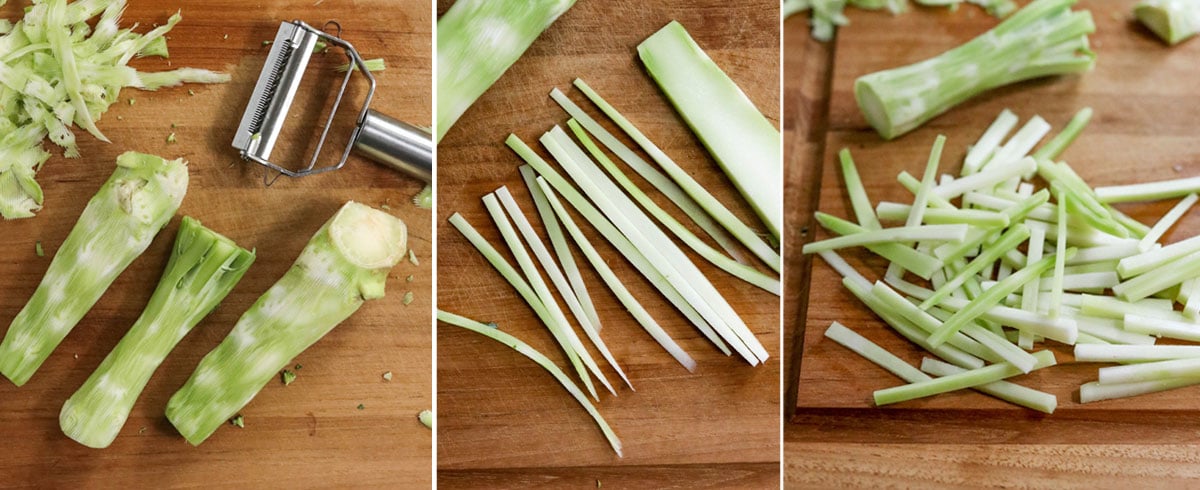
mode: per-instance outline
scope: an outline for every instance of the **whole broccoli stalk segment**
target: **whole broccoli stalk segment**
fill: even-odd
[[[33,296],[12,322],[0,346],[0,372],[19,386],[27,382],[44,361],[94,304],[123,270],[149,246],[152,240],[176,212],[185,194],[188,182],[187,166],[182,160],[168,160],[152,155],[128,152],[118,157],[116,171],[91,199],[73,229],[57,252]]]
[[[228,336],[202,360],[188,381],[169,401],[166,410],[167,418],[191,444],[198,445],[238,412],[295,357],[356,311],[365,301],[383,297],[387,274],[406,254],[406,231],[404,223],[386,213],[355,202],[349,202],[315,234],[291,268],[244,313]]]
[[[1193,0],[1143,0],[1134,9],[1134,13],[1139,21],[1170,45],[1176,44],[1195,35],[1200,29],[1200,2]]]
[[[1024,80],[1053,75],[1086,72],[1094,66],[1095,54],[1088,49],[1088,36],[1095,28],[1090,12],[1069,10],[1076,0],[1036,0],[988,32],[939,56],[910,65],[865,75],[855,81],[855,95],[859,106],[866,119],[884,139],[891,139],[906,133],[964,101],[987,90]]]
[[[108,447],[122,428],[135,402],[153,373],[179,341],[220,303],[239,281],[255,259],[255,254],[240,247],[231,240],[204,227],[195,219],[184,217],[166,268],[146,308],[134,325],[82,386],[64,405],[60,414],[60,426],[65,434],[85,446],[96,448]]]
[[[126,5],[123,0],[85,0],[69,3],[65,0],[45,0],[26,8],[24,18],[14,24],[0,21],[0,215],[7,219],[31,217],[42,205],[42,192],[33,177],[50,154],[41,147],[45,138],[62,148],[64,157],[75,158],[80,156],[72,126],[79,126],[104,142],[109,141],[95,124],[126,87],[151,90],[187,83],[221,83],[229,81],[229,75],[201,69],[185,68],[153,73],[139,72],[127,64],[135,57],[156,56],[166,58],[168,54],[165,35],[181,20],[179,12],[172,15],[166,23],[142,35],[119,27],[120,16]]]

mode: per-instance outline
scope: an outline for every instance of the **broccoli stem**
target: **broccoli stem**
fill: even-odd
[[[149,246],[152,240],[176,212],[185,194],[188,181],[187,167],[183,160],[168,160],[152,155],[128,152],[117,158],[117,169],[89,202],[73,229],[57,252],[33,296],[13,321],[0,347],[0,372],[18,386],[24,385],[125,268]]]
[[[1139,21],[1170,45],[1174,45],[1195,35],[1200,29],[1200,3],[1184,0],[1144,0],[1134,7],[1134,14]]]
[[[457,120],[525,51],[557,18],[573,6],[576,0],[458,0],[438,21],[437,34],[437,141],[441,139]]]
[[[892,139],[906,133],[964,101],[987,90],[1024,80],[1051,75],[1085,72],[1093,68],[1095,56],[1088,48],[1087,35],[1095,31],[1090,12],[1069,10],[1077,0],[1036,0],[988,32],[939,56],[910,65],[869,74],[855,81],[855,95],[859,106],[867,120],[884,139]]]
[[[387,274],[406,254],[406,231],[403,222],[382,211],[352,201],[346,203],[312,238],[289,270],[244,313],[228,336],[202,360],[188,381],[168,402],[165,415],[190,444],[199,445],[227,420],[238,412],[294,358],[355,312],[365,301],[383,297]]]
[[[233,241],[204,227],[195,219],[184,217],[176,238],[174,248],[164,272],[145,310],[123,338],[79,389],[64,405],[60,414],[60,426],[67,436],[88,447],[105,448],[111,444],[124,424],[135,402],[151,376],[174,347],[210,312],[221,302],[240,280],[255,258],[255,254],[237,246]]]

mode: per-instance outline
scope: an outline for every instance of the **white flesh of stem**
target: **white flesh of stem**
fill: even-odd
[[[1126,314],[1123,320],[1124,329],[1129,332],[1196,342],[1200,342],[1200,325],[1188,322],[1181,322],[1140,316],[1135,314]]]
[[[705,319],[715,332],[752,365],[766,360],[769,355],[720,294],[678,247],[630,200],[603,173],[569,138],[561,128],[556,127],[541,138],[542,142],[593,201],[628,239],[635,244],[672,284]]]
[[[1001,142],[1012,130],[1019,121],[1015,114],[1006,108],[1000,114],[968,152],[963,165],[963,175],[969,175],[978,171],[989,157],[998,149]]]
[[[1161,218],[1141,240],[1138,245],[1138,251],[1143,252],[1148,251],[1197,201],[1198,199],[1197,193],[1191,193],[1178,203]]]
[[[598,401],[598,397],[587,370],[557,321],[549,312],[529,284],[482,235],[459,214],[455,213],[448,220],[518,292],[519,294],[535,312],[539,318],[547,327],[565,353],[591,395]]]
[[[1169,360],[1100,368],[1098,380],[1101,385],[1142,382],[1178,378],[1195,378],[1200,377],[1200,358],[1185,358]]]
[[[1074,354],[1075,362],[1135,363],[1142,363],[1187,358],[1200,358],[1200,345],[1080,345],[1075,347]]]
[[[886,405],[982,385],[1023,374],[1021,370],[1008,363],[999,363],[931,380],[879,390],[874,393],[875,405]],[[1034,369],[1038,369],[1054,365],[1056,361],[1052,352],[1047,349],[1033,354],[1037,361]]]
[[[1138,396],[1158,392],[1200,384],[1200,377],[1191,377],[1189,378],[1170,378],[1140,382],[1109,384],[1102,384],[1098,382],[1089,382],[1080,386],[1080,403],[1087,403],[1105,400]]]
[[[782,293],[779,281],[762,273],[750,266],[736,262],[702,241],[673,217],[660,207],[634,184],[593,142],[573,118],[568,124],[578,139],[595,159],[621,187],[641,205],[647,212],[699,255],[728,273],[778,296]]]
[[[544,270],[549,277],[584,332],[604,358],[614,369],[630,389],[636,391],[626,375],[613,356],[586,314],[559,267],[517,203],[505,186],[501,186],[494,192],[504,209]]]
[[[590,133],[636,172],[661,192],[687,215],[737,261],[746,263],[735,244],[734,238],[709,216],[699,204],[671,179],[645,161],[600,125],[596,121],[556,88],[551,92],[551,96],[572,118],[576,120]]]
[[[640,146],[662,169],[678,185],[715,220],[755,255],[774,270],[779,271],[781,267],[779,254],[753,230],[743,222],[677,164],[617,110],[578,79],[575,85],[603,112]]]
[[[861,233],[833,238],[807,244],[801,250],[806,254],[851,247],[898,242],[928,241],[949,242],[961,242],[966,236],[969,227],[965,225],[921,225],[923,226],[890,228],[873,231],[865,231]]]
[[[641,325],[658,343],[690,372],[694,372],[696,363],[657,323],[627,289],[595,249],[571,217],[550,186],[544,179],[538,178],[537,183],[540,190],[571,236],[605,283],[619,300]]]
[[[586,313],[597,333],[602,330],[602,324],[572,253],[566,240],[561,231],[559,222],[550,206],[545,194],[540,186],[536,182],[537,173],[527,165],[522,165],[519,170],[534,202],[537,210],[557,255],[570,282],[571,287]]]
[[[725,355],[731,355],[729,348],[697,311],[640,250],[624,235],[593,205],[544,160],[519,138],[510,134],[505,143],[523,159],[548,183],[582,215],[611,244],[661,293],[699,330]]]
[[[922,372],[866,338],[835,321],[823,334],[828,338],[847,348],[904,380],[911,383],[931,379],[928,375]]]

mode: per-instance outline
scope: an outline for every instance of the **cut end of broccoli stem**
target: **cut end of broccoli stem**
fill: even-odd
[[[434,421],[434,417],[433,413],[429,410],[422,410],[418,415],[418,419],[422,425],[432,430]]]
[[[867,122],[886,140],[890,140],[910,129],[900,128],[895,127],[883,101],[873,85],[861,78],[854,83],[854,93],[859,106]]]
[[[413,203],[418,207],[422,209],[432,209],[433,201],[432,185],[427,185],[413,197]]]
[[[1149,0],[1139,3],[1134,9],[1134,16],[1145,26],[1165,42],[1170,45],[1175,45],[1195,35],[1200,28],[1200,5],[1196,5],[1192,2],[1176,2],[1160,0]]]
[[[403,258],[406,251],[406,228],[403,222],[382,211],[351,201],[346,204],[330,222],[329,233],[335,245],[344,256],[355,265],[368,269],[391,268]]]

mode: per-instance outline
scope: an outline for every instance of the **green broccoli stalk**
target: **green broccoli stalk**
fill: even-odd
[[[151,376],[174,347],[210,312],[221,302],[240,280],[255,258],[255,254],[240,247],[231,240],[204,227],[195,219],[184,217],[166,268],[145,310],[119,343],[81,387],[64,405],[60,414],[60,426],[67,436],[88,447],[105,448],[111,444],[124,424],[135,402]]]
[[[406,254],[406,230],[403,222],[389,214],[355,202],[348,202],[316,233],[289,270],[245,312],[224,341],[204,357],[186,384],[168,401],[166,417],[192,445],[198,445],[238,412],[294,358],[355,312],[367,300],[382,298],[388,273]]]
[[[1193,0],[1143,0],[1134,9],[1134,14],[1139,21],[1170,45],[1174,45],[1196,34],[1200,29],[1200,3]]]
[[[1085,72],[1094,66],[1095,54],[1088,49],[1088,36],[1095,28],[1090,12],[1069,10],[1077,0],[1036,0],[988,32],[939,56],[914,64],[861,76],[855,83],[855,94],[858,104],[866,119],[882,137],[889,140],[906,133],[964,101],[987,90],[1024,80],[1052,75]]]
[[[27,382],[50,354],[96,302],[123,270],[149,246],[152,240],[176,212],[185,194],[188,181],[187,167],[183,160],[166,160],[160,157],[127,151],[117,158],[117,170],[91,199],[73,229],[57,252],[33,296],[12,322],[0,347],[0,372],[19,386]]]

